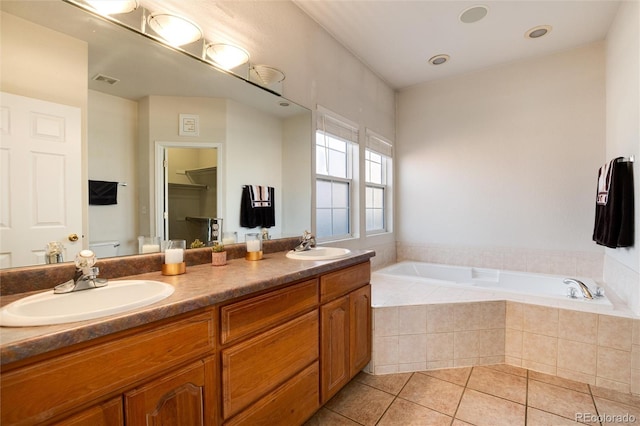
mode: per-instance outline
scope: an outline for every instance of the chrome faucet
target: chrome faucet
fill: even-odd
[[[311,247],[315,247],[316,245],[316,240],[314,236],[308,231],[305,230],[300,242],[293,250],[297,252],[310,250]]]
[[[581,281],[577,279],[573,278],[567,278],[563,280],[563,284],[564,283],[570,286],[572,285],[576,285],[580,291],[581,291],[584,298],[589,299],[593,299],[593,295],[587,285],[585,284]],[[571,291],[570,296],[571,297],[575,297]]]
[[[54,287],[54,294],[61,294],[102,287],[106,286],[108,283],[108,279],[96,278],[99,274],[99,268],[95,267],[96,257],[94,253],[90,250],[82,250],[75,258],[76,271],[75,278]]]

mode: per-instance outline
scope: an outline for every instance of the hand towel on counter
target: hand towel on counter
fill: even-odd
[[[275,208],[274,195],[275,191],[273,187],[252,185],[244,185],[242,192],[240,212],[240,226],[250,228],[260,227],[267,228],[275,226]]]
[[[89,205],[110,205],[117,204],[117,196],[118,182],[99,181],[93,180],[89,180]]]
[[[612,248],[634,246],[634,196],[633,173],[633,162],[623,160],[622,156],[613,160],[599,170],[598,188],[597,193],[593,239],[597,244]],[[600,178],[605,175],[605,187],[601,187]],[[609,176],[608,189],[606,185],[606,177],[607,173]]]

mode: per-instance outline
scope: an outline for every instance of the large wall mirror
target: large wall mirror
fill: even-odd
[[[58,196],[41,197],[37,203],[29,199],[14,200],[3,194],[1,264],[3,268],[45,263],[45,247],[49,241],[61,241],[65,247],[64,261],[69,261],[77,250],[104,243],[118,242],[118,255],[139,254],[139,236],[192,240],[211,218],[222,218],[222,231],[237,234],[238,243],[244,241],[244,233],[262,231],[241,226],[240,215],[243,188],[248,184],[274,187],[275,225],[267,229],[271,238],[297,236],[311,226],[311,114],[309,110],[233,74],[220,71],[208,64],[60,0],[42,1],[4,1],[0,3],[2,10],[2,91],[64,105],[79,105],[81,142],[78,164],[74,164],[80,175],[81,207],[66,207]],[[22,241],[24,234],[9,235],[5,230],[11,228],[18,212],[61,210],[60,222],[66,221],[64,208],[81,211],[82,228],[78,231],[60,228],[51,219],[46,233],[41,224],[30,229],[41,241],[30,242],[25,255],[19,256],[11,241]],[[117,184],[116,204],[89,204],[89,180]],[[36,190],[32,197],[39,197],[35,180],[44,187],[51,182],[41,176],[45,167],[35,168],[24,180]],[[3,192],[12,193],[20,190],[4,191],[11,177],[3,173]],[[75,232],[79,235],[78,241],[70,241],[68,237]],[[58,176],[53,169],[48,176]]]

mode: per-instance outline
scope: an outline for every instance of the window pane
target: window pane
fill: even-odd
[[[325,208],[331,208],[332,204],[332,189],[331,191],[332,184],[331,182],[322,180],[317,180],[316,189],[316,204],[318,209]]]
[[[346,178],[347,176],[346,169],[347,171],[346,162],[347,157],[345,152],[341,152],[333,150],[329,150],[329,175],[337,177]]]
[[[349,208],[349,184],[345,183],[337,182],[333,182],[332,206],[335,208]]]
[[[320,146],[316,146],[316,174],[328,175],[327,162],[327,150]]]
[[[331,216],[331,209],[317,209],[316,214],[316,228],[317,230],[316,235],[318,238],[327,237],[332,235]]]
[[[349,220],[348,209],[333,209],[333,235],[345,235],[349,233]]]
[[[379,230],[385,230],[384,217],[384,188],[366,187],[366,200],[365,202],[366,206],[365,210],[366,222],[366,231]]]

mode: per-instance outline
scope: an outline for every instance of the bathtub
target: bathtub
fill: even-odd
[[[640,370],[634,367],[631,352],[634,328],[640,330],[640,319],[611,291],[608,296],[591,300],[567,297],[568,286],[562,282],[568,276],[560,276],[406,261],[373,272],[371,277],[372,293],[372,358],[366,370],[375,375],[457,367],[498,364],[520,367],[585,383],[640,394],[639,380]],[[582,280],[593,292],[597,285],[593,279],[574,277]],[[579,357],[586,362],[576,362]]]
[[[569,285],[562,282],[567,278],[577,278],[588,286],[593,295],[598,285],[594,280],[587,278],[500,270],[496,269],[456,266],[407,261],[392,265],[374,272],[372,278],[373,290],[372,301],[374,306],[387,306],[437,302],[444,297],[448,301],[452,299],[465,299],[494,300],[498,299],[524,301],[537,301],[543,304],[572,306],[578,309],[592,307],[599,311],[613,305],[607,296],[585,299],[578,290],[578,298],[568,298]]]

